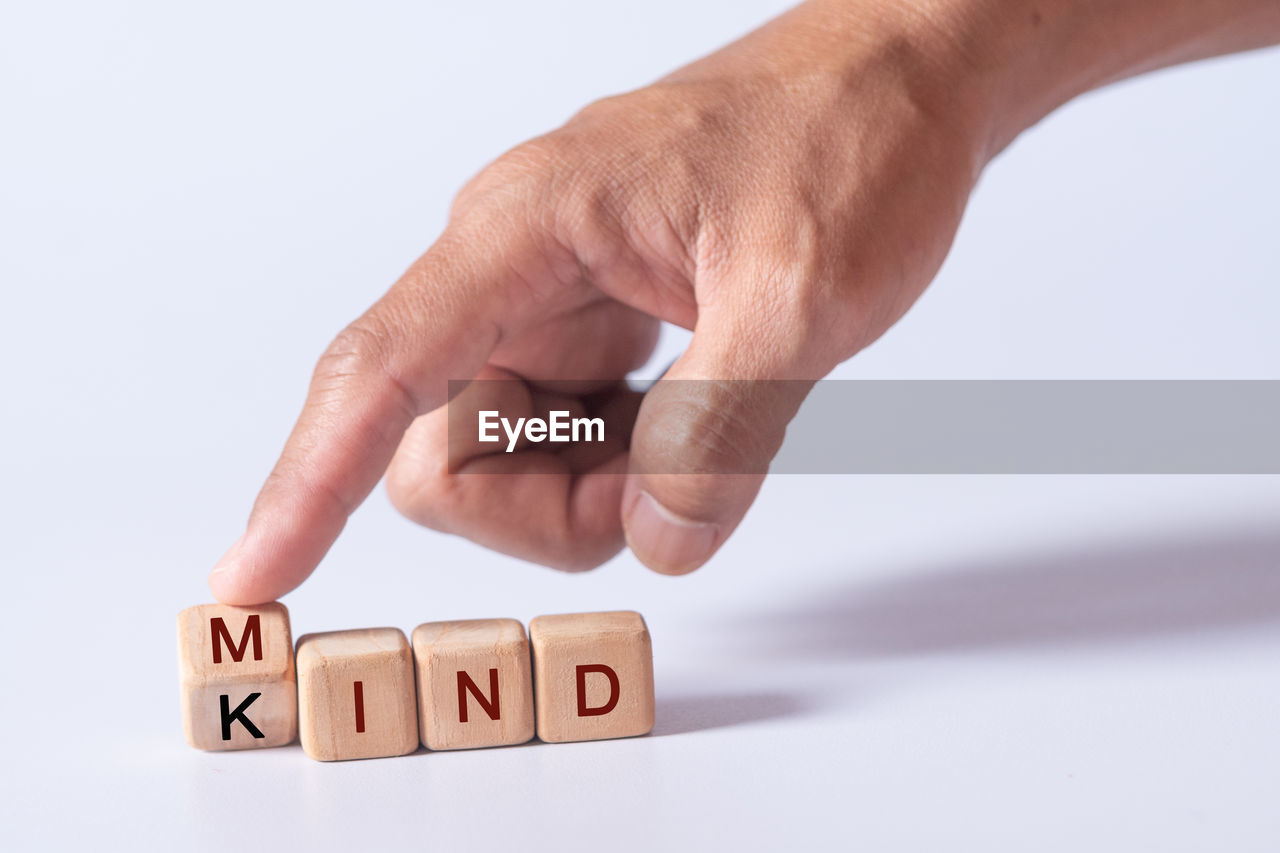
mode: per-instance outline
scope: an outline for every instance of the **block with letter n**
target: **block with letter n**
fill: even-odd
[[[222,750],[281,746],[292,742],[297,736],[297,701],[293,648],[288,613],[282,604],[274,603],[251,607],[236,607],[213,604],[191,607],[178,614],[178,636],[182,714],[186,739],[190,745],[203,750]]]
[[[534,685],[538,737],[545,742],[581,741],[647,734],[653,728],[655,707],[651,639],[641,614],[629,611],[538,616],[530,622],[529,631],[534,663]]]
[[[458,749],[508,745],[527,742],[534,737],[534,706],[529,645],[523,625],[518,620],[502,618],[425,623],[414,630],[412,640],[417,677],[419,725],[423,745],[434,750]]]

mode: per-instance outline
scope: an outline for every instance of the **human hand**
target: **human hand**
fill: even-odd
[[[878,0],[813,0],[734,44],[646,88],[590,105],[560,129],[515,148],[480,173],[458,194],[445,232],[378,303],[339,334],[317,365],[303,412],[255,505],[247,530],[209,578],[216,597],[231,604],[274,600],[306,579],[384,471],[392,502],[411,519],[529,560],[565,569],[589,569],[628,544],[642,562],[661,573],[686,573],[707,561],[743,519],[809,383],[866,346],[902,316],[934,276],[952,241],[970,191],[986,161],[1020,129],[1076,90],[993,71],[987,43],[1024,47],[1029,38],[980,0],[912,4]],[[629,442],[600,453],[471,453],[450,465],[446,453],[448,379],[513,378],[524,383],[474,384],[460,409],[498,408],[517,417],[541,409],[631,405],[618,381],[652,352],[660,319],[694,330],[691,346],[665,375],[667,379],[805,380],[800,382],[673,383],[644,399]]]

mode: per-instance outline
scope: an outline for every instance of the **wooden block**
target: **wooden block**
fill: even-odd
[[[411,636],[417,679],[419,728],[422,745],[434,750],[486,747],[524,743],[534,737],[534,706],[529,645],[523,625],[515,619],[487,619],[427,623],[417,627]]]
[[[567,742],[641,735],[651,731],[654,720],[654,687],[650,636],[642,617],[633,611],[538,616],[531,621],[529,631],[533,656],[538,738],[548,742]]]
[[[292,743],[297,734],[297,704],[294,661],[288,613],[284,605],[273,603],[251,607],[235,607],[217,604],[200,605],[183,610],[178,617],[178,638],[182,711],[186,740],[194,747],[205,750],[220,750],[271,747]]]
[[[297,650],[299,725],[301,744],[309,757],[325,761],[405,755],[416,750],[418,743],[417,720],[412,653],[404,632],[392,627],[307,634],[298,639]]]

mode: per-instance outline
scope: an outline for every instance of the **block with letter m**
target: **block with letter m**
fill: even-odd
[[[186,740],[194,747],[207,751],[281,746],[292,742],[297,736],[297,704],[295,666],[288,612],[282,604],[273,603],[250,607],[236,607],[212,604],[188,608],[178,615],[178,635],[182,711]]]

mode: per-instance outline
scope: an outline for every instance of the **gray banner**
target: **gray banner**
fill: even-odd
[[[565,454],[594,463],[603,455],[625,452],[642,394],[647,409],[673,404],[687,417],[669,420],[672,441],[752,441],[750,408],[754,405],[783,405],[807,395],[768,471],[775,473],[830,474],[1280,474],[1280,380],[1075,381],[904,381],[824,380],[816,383],[701,380],[660,380],[639,391],[621,385],[583,395],[580,383],[487,382],[455,385],[449,414],[450,468],[458,473],[472,468],[467,459],[506,453]],[[717,473],[755,474],[760,463],[736,462],[733,454],[715,454]],[[646,473],[689,473],[664,458],[648,459]],[[608,444],[584,448],[599,432],[608,438]],[[539,416],[548,422],[531,433],[527,424]],[[553,443],[552,435],[569,437]]]
[[[787,439],[770,470],[790,473],[1201,474],[1280,473],[1280,381],[824,381],[816,384],[787,433]]]

